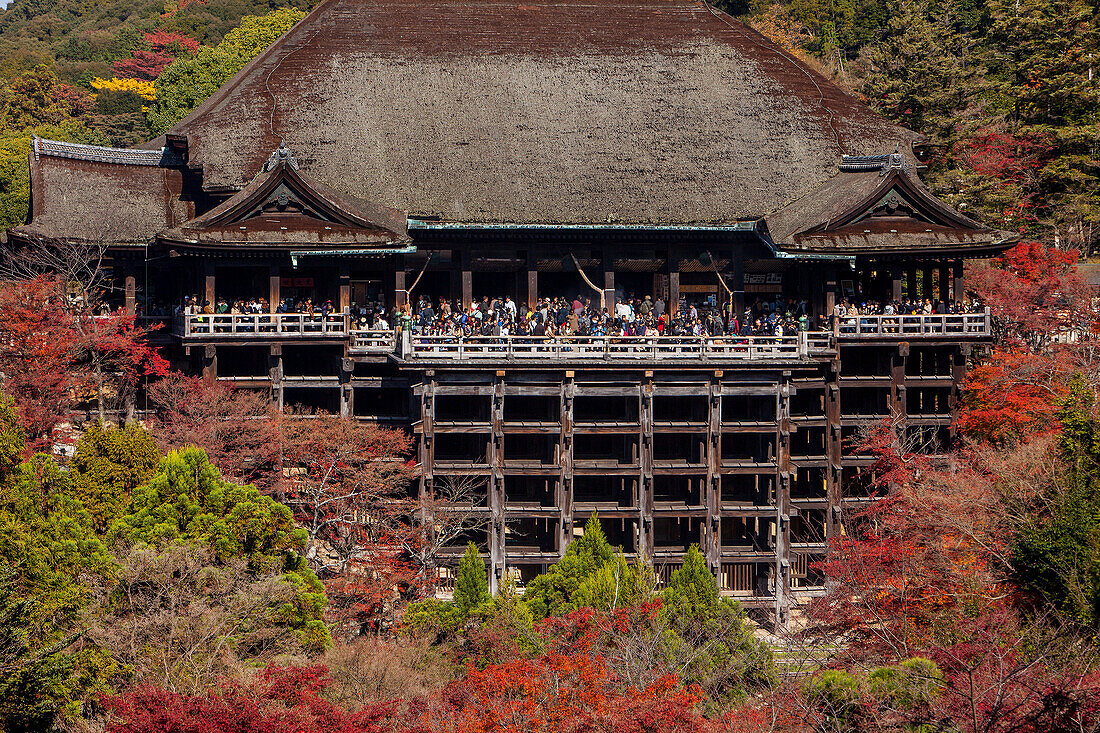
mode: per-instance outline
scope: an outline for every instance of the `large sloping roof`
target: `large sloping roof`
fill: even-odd
[[[304,172],[343,193],[420,216],[470,222],[559,223],[714,223],[761,218],[834,176],[841,153],[872,153],[908,147],[918,136],[886,121],[756,32],[699,2],[678,0],[326,0],[169,133],[188,139],[190,166],[202,166],[205,189],[238,189],[256,176],[268,152],[283,140],[299,154]]]

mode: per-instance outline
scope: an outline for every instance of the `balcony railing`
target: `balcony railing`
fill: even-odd
[[[536,338],[527,336],[492,337],[408,336],[403,355],[409,360],[429,360],[483,362],[500,361],[614,361],[751,360],[804,358],[810,354],[811,340],[806,332],[795,336],[703,337],[672,337],[566,336],[551,338]],[[827,347],[829,334],[823,334],[824,340],[813,338],[814,348]]]
[[[344,314],[316,315],[293,313],[265,313],[261,314],[186,314],[178,316],[173,323],[173,333],[183,338],[252,337],[268,338],[301,337],[305,338],[346,336],[350,332],[347,319]]]
[[[349,352],[353,354],[390,354],[395,352],[396,346],[396,333],[391,330],[382,331],[374,330],[352,330],[350,334]]]
[[[839,338],[904,338],[944,336],[951,337],[987,337],[991,335],[990,315],[987,311],[982,313],[915,315],[866,315],[838,317],[834,331]]]

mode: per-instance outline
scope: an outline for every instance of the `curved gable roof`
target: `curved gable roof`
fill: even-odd
[[[280,140],[299,152],[303,170],[317,180],[351,196],[422,216],[470,222],[557,223],[719,223],[763,217],[832,177],[842,153],[866,153],[909,146],[918,136],[888,123],[754,31],[700,3],[683,0],[536,0],[521,3],[498,0],[326,0],[169,133],[188,139],[190,165],[201,165],[207,190],[238,189],[252,179]]]

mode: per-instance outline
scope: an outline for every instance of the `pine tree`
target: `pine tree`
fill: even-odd
[[[477,607],[490,599],[487,580],[487,568],[474,542],[469,542],[459,566],[453,598],[453,602],[456,608],[465,618]]]

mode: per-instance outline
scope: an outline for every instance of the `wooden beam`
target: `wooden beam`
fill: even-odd
[[[503,377],[498,374],[494,379],[490,416],[492,425],[487,458],[490,469],[488,492],[488,504],[491,514],[490,537],[490,592],[495,595],[507,570],[506,563],[505,528],[505,493],[502,467],[504,463],[503,409],[504,392]]]
[[[792,568],[790,548],[790,533],[792,469],[790,458],[790,437],[791,431],[789,374],[783,374],[780,380],[777,400],[776,465],[776,539],[775,616],[777,631],[788,627],[791,603],[790,594]]]
[[[215,274],[214,265],[213,261],[208,260],[204,262],[204,299],[212,306],[216,305]]]
[[[132,316],[136,314],[136,279],[131,270],[127,269],[124,276],[125,308],[126,314]]]
[[[350,297],[351,293],[350,278],[350,269],[348,263],[342,263],[339,268],[338,276],[339,294],[339,311],[346,314],[350,309]]]
[[[538,271],[535,269],[528,269],[527,274],[527,303],[529,309],[534,310],[538,301]]]
[[[642,556],[649,556],[653,546],[653,534],[652,519],[654,510],[653,501],[653,443],[654,433],[653,410],[653,387],[651,375],[639,384],[639,477],[637,506],[639,510],[638,541],[637,552]]]
[[[557,490],[557,505],[561,512],[562,521],[559,548],[560,555],[564,554],[573,536],[573,513],[572,498],[574,473],[573,456],[573,427],[575,387],[572,373],[567,373],[560,386],[560,431],[558,448],[560,472]]]
[[[276,310],[281,301],[281,270],[279,264],[273,264],[269,266],[269,305],[272,312]]]
[[[707,393],[707,413],[708,417],[704,460],[706,465],[706,474],[703,490],[703,500],[707,512],[700,540],[711,572],[715,574],[716,581],[720,581],[721,533],[720,519],[722,414],[723,385],[720,376],[715,376],[709,381]]]

